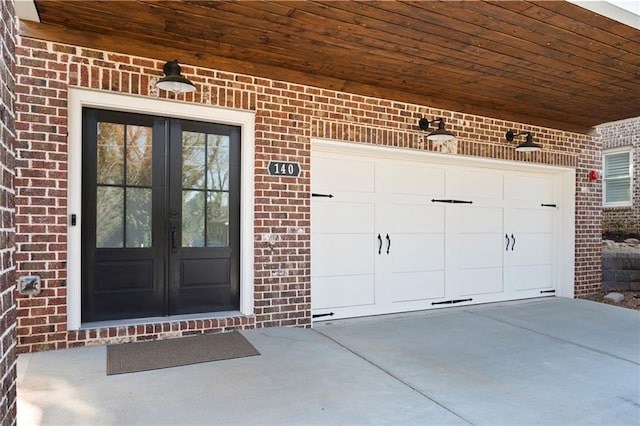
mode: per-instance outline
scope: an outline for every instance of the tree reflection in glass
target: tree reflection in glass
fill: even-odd
[[[182,181],[183,185],[182,210],[182,245],[188,247],[219,247],[228,245],[228,237],[229,207],[228,203],[229,161],[229,140],[228,136],[190,132],[183,132],[183,140]]]
[[[152,243],[151,238],[152,129],[147,127],[104,122],[99,122],[97,132],[97,162],[96,239],[96,248],[150,247]]]

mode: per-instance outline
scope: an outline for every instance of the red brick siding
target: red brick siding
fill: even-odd
[[[251,328],[255,326],[253,318],[247,317],[230,317],[232,318],[191,320],[127,326],[100,328],[79,331],[73,330],[66,333],[66,340],[68,347],[79,347],[89,345],[94,345],[120,343],[135,341],[141,341],[175,337],[206,333],[226,332],[246,328]],[[27,343],[41,349],[38,341]]]
[[[601,283],[602,261],[601,255],[602,211],[602,180],[592,181],[587,177],[591,170],[598,170],[602,162],[601,151],[597,143],[591,137],[591,147],[585,147],[578,159],[576,170],[576,218],[575,225],[576,229],[575,284],[575,292],[576,296],[594,293],[600,289]]]
[[[216,321],[181,322],[74,332],[66,331],[65,269],[66,249],[66,100],[68,85],[143,96],[173,98],[173,94],[156,90],[152,84],[160,76],[164,61],[140,58],[27,39],[22,39],[18,54],[19,129],[19,173],[17,209],[19,241],[16,266],[21,273],[44,273],[42,296],[18,299],[20,348],[25,351],[99,343],[113,340],[126,341],[162,337],[196,331],[217,331],[231,328],[279,326],[310,326],[310,154],[312,137],[434,151],[440,148],[424,143],[424,134],[417,126],[418,117],[446,117],[448,126],[458,135],[458,152],[466,155],[577,167],[579,186],[584,184],[581,178],[600,158],[591,136],[570,133],[379,99],[237,74],[183,66],[182,73],[195,83],[198,91],[179,98],[194,103],[255,111],[255,178],[254,317],[230,319],[223,325]],[[600,267],[594,234],[600,234],[600,206],[593,202],[599,195],[600,188],[592,184],[587,193],[578,192],[577,259],[576,269],[580,271],[576,284],[578,292],[589,292],[599,285]],[[508,128],[532,130],[545,149],[541,152],[529,155],[515,152],[503,137]],[[283,178],[267,176],[266,165],[273,160],[300,162],[302,169],[301,178]]]
[[[14,224],[14,176],[15,156],[14,152],[15,136],[15,96],[14,92],[15,78],[15,46],[16,40],[14,2],[12,0],[0,2],[0,119],[0,288],[0,425],[16,425],[16,320],[14,262],[13,258],[15,229]]]
[[[632,147],[633,180],[632,195],[632,207],[603,208],[603,231],[619,231],[640,233],[640,117],[636,118],[630,119],[604,124],[597,127],[597,136],[599,141],[604,149],[627,147]],[[598,170],[602,168],[601,164]]]
[[[306,93],[306,87],[265,80],[255,79],[256,86],[255,181],[255,210],[254,214],[255,250],[255,311],[257,327],[282,326],[310,326],[310,200],[310,125],[309,106],[312,96]],[[270,161],[295,161],[301,164],[301,176],[297,178],[284,178],[268,175],[267,166]]]

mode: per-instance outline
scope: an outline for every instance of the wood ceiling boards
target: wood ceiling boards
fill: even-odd
[[[363,1],[243,1],[235,2],[177,1],[90,1],[36,0],[41,23],[21,21],[21,35],[166,60],[178,58],[181,63],[293,82],[566,130],[587,132],[593,125],[640,115],[640,31],[564,1]]]

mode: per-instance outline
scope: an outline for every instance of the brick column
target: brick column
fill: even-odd
[[[0,425],[16,425],[16,317],[14,267],[13,257],[15,236],[14,217],[15,213],[14,202],[14,176],[15,108],[15,48],[16,40],[14,0],[0,2],[0,31],[2,35],[0,41],[0,200],[0,378],[1,382],[0,405]]]

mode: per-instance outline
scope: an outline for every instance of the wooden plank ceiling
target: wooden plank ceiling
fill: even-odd
[[[42,23],[21,21],[20,35],[166,60],[177,58],[180,63],[236,72],[475,114],[572,131],[587,132],[593,125],[640,115],[640,31],[564,1],[143,1],[91,1],[35,0]]]

